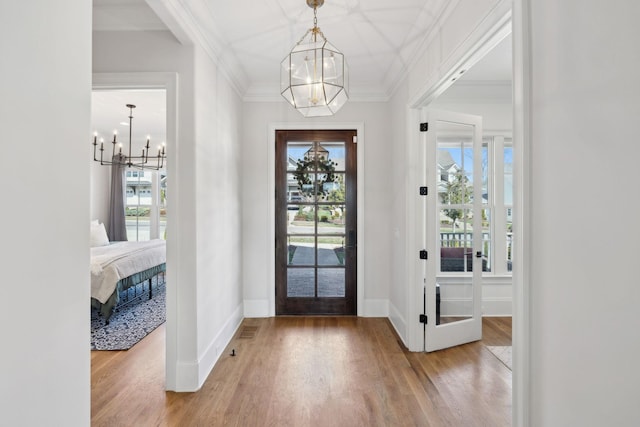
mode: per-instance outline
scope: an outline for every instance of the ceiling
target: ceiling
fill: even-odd
[[[130,109],[125,106],[130,103],[136,106],[132,111],[132,146],[142,148],[148,135],[150,139],[151,154],[166,138],[165,122],[166,118],[166,95],[165,90],[93,90],[92,95],[92,132],[98,133],[98,143],[102,137],[110,150],[113,137],[114,129],[118,131],[118,141],[127,146],[129,141],[129,121]],[[136,151],[135,155],[141,154]]]
[[[164,17],[167,2],[181,11],[172,15],[200,41],[227,71],[227,75],[244,100],[279,99],[280,62],[313,24],[313,10],[302,0],[181,0],[170,2],[166,0],[147,0]],[[433,31],[438,31],[438,22],[458,3],[448,0],[327,0],[317,11],[318,25],[328,40],[345,54],[349,66],[350,82],[350,96],[352,100],[388,100],[412,63],[416,55]],[[167,28],[144,0],[94,0],[94,30],[154,30]]]
[[[313,10],[302,0],[173,0],[171,5],[182,8],[182,23],[195,30],[202,44],[223,68],[244,101],[280,100],[280,63],[295,44],[313,24]],[[318,25],[329,41],[344,53],[349,65],[350,81],[350,99],[356,101],[386,101],[391,97],[416,55],[438,23],[457,2],[442,0],[325,0],[325,4],[317,11]],[[120,133],[127,132],[117,123],[128,121],[127,102],[139,106],[134,111],[134,131],[152,135],[153,139],[164,139],[164,121],[152,121],[150,117],[164,117],[164,92],[144,91],[110,91],[94,96],[94,129],[107,134],[108,141],[114,127],[120,126]],[[169,29],[149,5],[157,9],[169,0],[93,0],[93,31],[148,31]],[[485,87],[479,93],[499,95],[498,87],[509,96],[511,76],[511,37],[507,38],[464,74],[441,97],[456,99],[472,96],[472,87]],[[162,96],[162,103],[157,105],[158,96]]]

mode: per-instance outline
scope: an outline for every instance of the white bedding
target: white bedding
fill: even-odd
[[[91,297],[96,299],[102,303],[106,302],[113,293],[119,280],[166,262],[166,241],[159,239],[149,241],[133,242],[116,242],[106,246],[91,247]]]

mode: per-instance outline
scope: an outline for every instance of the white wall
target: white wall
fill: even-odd
[[[0,261],[3,306],[0,312],[0,334],[2,341],[0,356],[0,411],[2,424],[16,426],[51,425],[79,426],[90,425],[89,277],[89,186],[88,181],[89,171],[87,135],[90,135],[91,3],[79,0],[63,0],[55,2],[35,0],[28,2],[0,2],[0,50],[3,54],[0,69],[0,124],[2,131],[0,174],[3,191],[0,213],[2,254]]]
[[[640,82],[636,71],[640,69],[639,28],[640,3],[635,0],[616,0],[608,2],[593,0],[537,0],[528,2],[531,9],[532,48],[531,63],[531,156],[527,159],[531,172],[530,248],[531,372],[531,425],[538,426],[624,426],[639,425],[638,399],[640,339],[638,313],[639,293],[637,263],[638,232],[635,215],[638,205],[638,118],[640,114]],[[609,165],[617,170],[614,180],[609,173]],[[568,212],[574,212],[563,221],[559,216]]]
[[[407,343],[408,330],[409,302],[414,296],[415,289],[414,285],[419,287],[421,283],[415,284],[410,283],[411,274],[407,266],[407,253],[411,252],[407,247],[407,237],[411,231],[407,229],[411,208],[407,203],[407,193],[412,193],[410,188],[414,186],[410,179],[412,164],[406,146],[410,140],[408,132],[411,127],[407,113],[407,102],[409,98],[408,85],[405,80],[397,89],[395,95],[389,103],[390,109],[390,128],[392,132],[389,143],[395,148],[391,153],[391,169],[389,174],[391,185],[395,190],[391,196],[391,210],[394,223],[391,229],[390,251],[391,253],[389,267],[392,285],[389,291],[389,319],[401,338]]]
[[[196,245],[198,352],[199,381],[201,385],[242,320],[243,315],[242,304],[241,237],[241,185],[240,128],[241,110],[239,98],[217,68],[202,50],[196,49],[195,64],[195,127],[196,131],[195,164],[195,216],[197,227]]]
[[[197,47],[181,45],[168,31],[147,32],[95,32],[94,37],[94,73],[177,72],[177,120],[178,136],[173,146],[168,140],[167,172],[170,179],[171,193],[167,213],[167,389],[192,392],[200,387],[241,320],[241,273],[238,259],[241,231],[239,227],[239,193],[240,180],[238,165],[240,100],[205,54]]]
[[[271,205],[270,199],[274,198],[274,188],[269,188],[269,153],[273,148],[269,143],[269,125],[277,123],[296,123],[301,125],[317,123],[364,123],[364,138],[359,139],[358,144],[364,144],[364,182],[359,184],[364,192],[364,236],[359,236],[359,242],[366,241],[364,245],[358,245],[359,251],[364,251],[364,278],[358,278],[364,289],[364,307],[358,307],[363,315],[387,316],[388,312],[388,297],[391,280],[389,261],[392,255],[390,248],[390,231],[395,220],[392,216],[392,211],[389,201],[393,190],[388,175],[391,169],[390,159],[394,148],[391,143],[390,128],[388,124],[388,107],[386,103],[365,103],[349,102],[333,117],[305,119],[283,100],[278,102],[244,102],[243,107],[242,151],[243,173],[242,191],[243,217],[242,225],[243,235],[243,284],[246,316],[269,316],[269,299],[274,295],[271,260],[267,254],[274,252],[274,243],[268,210]]]

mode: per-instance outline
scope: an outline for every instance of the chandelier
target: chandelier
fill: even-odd
[[[130,109],[129,118],[129,138],[128,147],[123,154],[123,144],[117,140],[117,131],[114,131],[113,138],[111,142],[112,145],[111,156],[105,160],[104,138],[100,138],[100,146],[98,149],[98,135],[95,131],[92,145],[94,149],[94,161],[98,162],[102,165],[118,165],[131,168],[144,169],[159,170],[164,168],[164,161],[166,158],[164,142],[158,146],[157,155],[149,155],[150,149],[150,136],[147,136],[146,144],[143,148],[140,156],[133,155],[132,150],[132,133],[133,109],[137,107],[132,104],[126,104],[126,107]],[[99,159],[97,154],[99,150]]]
[[[281,95],[305,117],[328,116],[337,112],[348,100],[348,68],[343,54],[331,44],[327,40],[317,24],[317,8],[324,4],[324,0],[306,0],[307,5],[314,9],[314,27],[308,30],[287,56],[281,63]]]

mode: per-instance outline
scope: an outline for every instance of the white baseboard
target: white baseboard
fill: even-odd
[[[194,392],[200,389],[224,350],[231,340],[243,320],[243,305],[239,304],[227,321],[223,326],[218,334],[212,341],[200,357],[198,361],[188,362],[178,362],[176,376],[179,380],[175,391],[180,392]]]
[[[364,317],[389,317],[389,301],[386,299],[365,299],[360,315]],[[254,299],[252,300],[244,299],[244,317],[249,318],[257,318],[270,317],[269,310],[269,300],[263,299]]]
[[[406,335],[407,327],[406,320],[395,306],[389,301],[389,319],[391,323],[399,337],[402,341],[404,345],[408,348],[406,341]]]

